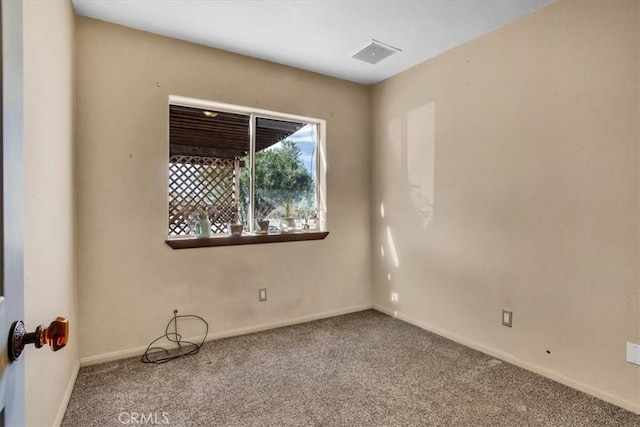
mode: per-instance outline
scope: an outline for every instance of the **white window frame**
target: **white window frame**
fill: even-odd
[[[168,105],[174,105],[239,114],[250,116],[250,163],[249,167],[250,177],[250,205],[248,221],[249,225],[249,233],[253,233],[255,226],[254,210],[255,182],[255,123],[257,118],[262,118],[286,121],[302,122],[316,125],[317,133],[317,151],[315,168],[316,172],[316,207],[318,211],[321,231],[328,231],[327,214],[328,210],[327,206],[326,177],[327,172],[326,149],[326,120],[268,110],[187,97],[175,95],[170,95]],[[169,148],[170,140],[167,146]],[[166,217],[168,218],[168,209]]]

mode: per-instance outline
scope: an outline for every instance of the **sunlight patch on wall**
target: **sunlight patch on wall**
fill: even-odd
[[[422,227],[426,229],[434,217],[434,179],[435,157],[435,104],[432,102],[410,112],[407,117],[407,153],[408,181],[410,188],[411,203],[420,217]]]
[[[396,268],[399,268],[399,261],[396,249],[392,235],[390,227],[387,227],[387,239],[390,250],[390,254]]]
[[[398,293],[396,292],[391,292],[390,294],[390,298],[391,302],[397,303],[399,298]]]
[[[387,152],[391,159],[391,164],[395,164],[397,170],[402,170],[402,132],[403,122],[401,117],[398,117],[391,120],[388,125],[388,141],[387,139],[388,148]]]

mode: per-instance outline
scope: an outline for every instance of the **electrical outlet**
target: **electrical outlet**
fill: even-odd
[[[629,342],[627,342],[627,356],[626,358],[627,362],[638,365],[640,365],[640,345]]]
[[[502,313],[502,323],[503,325],[508,327],[512,327],[512,311],[504,310],[503,308]]]
[[[259,290],[259,302],[262,302],[267,301],[267,290],[266,288],[262,288],[260,289]]]

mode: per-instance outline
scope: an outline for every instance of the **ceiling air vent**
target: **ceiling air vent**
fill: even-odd
[[[401,51],[401,50],[390,46],[375,40],[371,40],[371,42],[357,51],[357,52],[352,55],[352,58],[374,65],[394,54]]]

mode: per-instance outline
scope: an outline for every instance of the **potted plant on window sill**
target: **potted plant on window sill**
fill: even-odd
[[[190,233],[198,238],[205,238],[210,237],[211,231],[211,222],[209,216],[210,207],[199,206],[187,207],[183,212],[185,217],[189,223]]]
[[[296,226],[295,218],[293,216],[293,201],[290,197],[285,200],[283,207],[284,207],[284,218],[282,218],[280,224],[280,228],[282,232],[290,232],[295,230]]]
[[[304,231],[310,231],[311,229],[310,221],[313,220],[314,222],[314,230],[319,229],[319,225],[317,209],[313,207],[308,207],[304,209],[301,209],[298,214],[302,221],[301,229]]]
[[[242,235],[243,229],[244,227],[242,221],[240,220],[240,216],[238,212],[236,210],[233,220],[228,223],[228,230],[229,236],[235,237],[240,236]]]
[[[256,217],[256,234],[268,234],[270,222],[268,218],[269,214],[273,211],[275,206],[268,200],[264,197],[259,194],[257,194],[255,198],[255,203],[254,210]]]

